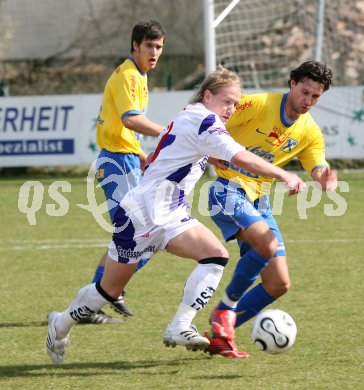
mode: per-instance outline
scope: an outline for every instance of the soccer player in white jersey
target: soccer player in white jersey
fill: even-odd
[[[273,177],[285,183],[294,191],[301,191],[306,184],[295,174],[287,172],[246,151],[244,147],[234,141],[226,130],[224,124],[233,113],[241,95],[241,83],[236,73],[220,68],[207,77],[195,94],[191,103],[179,114],[162,135],[151,162],[140,183],[123,198],[115,214],[114,223],[115,229],[109,248],[104,274],[101,280],[83,287],[67,309],[62,312],[52,311],[48,316],[48,335],[46,343],[47,352],[54,362],[58,364],[62,363],[72,326],[117,298],[132,276],[140,259],[152,257],[158,250],[164,250],[175,255],[195,260],[197,265],[186,281],[180,305],[174,317],[165,331],[163,340],[166,346],[182,345],[191,350],[205,349],[209,344],[209,339],[200,335],[192,323],[194,317],[208,302],[217,287],[228,259],[228,253],[218,238],[206,227],[188,214],[185,199],[205,170],[208,156],[231,162],[242,169],[247,169],[257,174]]]
[[[220,229],[226,241],[236,239],[240,249],[240,258],[236,265],[233,277],[210,319],[213,334],[208,350],[211,354],[218,354],[228,357],[241,358],[248,357],[247,353],[237,350],[234,340],[235,334],[234,329],[246,322],[286,292],[290,285],[290,281],[284,243],[278,226],[272,214],[269,199],[269,192],[273,180],[238,167],[230,162],[225,162],[225,169],[216,169],[218,178],[210,187],[209,202],[212,218]],[[226,128],[234,139],[248,150],[277,166],[283,167],[294,158],[298,158],[304,168],[323,190],[334,190],[337,184],[337,172],[331,169],[325,158],[325,146],[322,132],[308,111],[331,85],[332,72],[326,65],[315,61],[306,61],[291,72],[289,83],[290,91],[286,93],[268,92],[242,96],[235,112],[226,124]],[[260,274],[262,282],[250,288]]]

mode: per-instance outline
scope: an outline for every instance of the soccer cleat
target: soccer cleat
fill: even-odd
[[[224,339],[228,341],[233,341],[235,337],[235,332],[234,328],[236,320],[236,313],[231,310],[221,310],[215,309],[212,313],[209,321],[212,327],[213,333],[216,337]]]
[[[56,364],[60,364],[64,361],[65,350],[69,342],[69,333],[65,338],[61,339],[56,339],[56,334],[55,323],[57,318],[61,313],[53,311],[48,314],[48,333],[46,343],[47,353]]]
[[[209,353],[211,355],[220,355],[225,357],[238,358],[248,358],[251,356],[246,352],[238,350],[236,345],[234,341],[228,341],[224,339],[220,338],[209,338],[207,332],[205,332],[205,336],[211,343],[205,348],[205,352]]]
[[[125,291],[122,291],[120,295],[116,301],[110,303],[111,308],[112,308],[118,313],[122,315],[131,317],[134,316],[133,313],[128,307],[125,301],[124,294],[125,296]]]
[[[198,350],[204,350],[208,346],[210,342],[207,338],[202,336],[198,333],[197,329],[193,324],[189,328],[185,329],[178,329],[180,328],[172,329],[168,327],[165,331],[163,341],[166,347],[170,347],[174,348],[178,345],[185,346],[187,350],[197,351]]]
[[[82,324],[113,324],[121,323],[125,322],[121,319],[116,319],[111,317],[101,310],[99,310],[99,311],[92,314],[88,317],[82,319],[77,323]]]

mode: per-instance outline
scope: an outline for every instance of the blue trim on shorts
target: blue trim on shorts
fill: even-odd
[[[97,159],[97,172],[96,176],[100,184],[104,191],[108,206],[110,216],[112,223],[114,220],[115,214],[122,199],[128,191],[138,185],[142,176],[139,155],[133,154],[115,153],[102,149]]]
[[[225,241],[233,240],[240,229],[246,229],[255,222],[265,221],[278,240],[278,248],[274,256],[285,256],[286,252],[280,231],[271,211],[269,197],[266,195],[252,202],[247,197],[245,192],[238,184],[218,177],[217,180],[210,185],[209,192],[209,198],[208,202],[210,215],[212,219],[220,229]],[[237,239],[240,249],[241,255],[251,248],[249,245]]]

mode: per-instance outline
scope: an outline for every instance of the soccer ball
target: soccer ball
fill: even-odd
[[[263,312],[258,315],[252,327],[252,338],[254,343],[259,350],[272,354],[278,354],[286,351],[292,347],[296,339],[297,329],[295,322],[291,316],[282,310],[276,309],[271,309]]]

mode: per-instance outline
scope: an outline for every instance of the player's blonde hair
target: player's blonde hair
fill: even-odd
[[[236,73],[225,68],[219,65],[218,69],[213,72],[205,78],[205,79],[194,93],[194,94],[190,101],[191,104],[203,102],[205,90],[209,90],[213,95],[216,95],[220,88],[230,85],[236,85],[242,91],[242,86],[241,81],[239,77]]]

